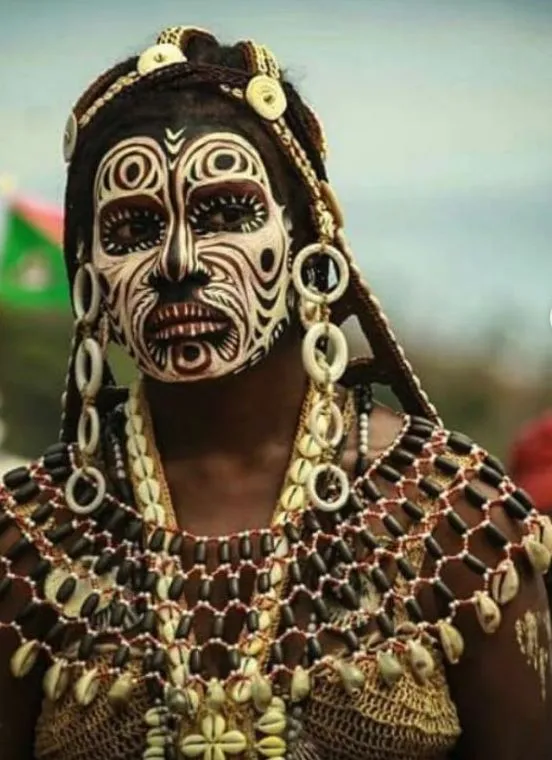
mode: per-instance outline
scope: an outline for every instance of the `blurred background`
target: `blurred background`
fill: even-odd
[[[12,456],[30,457],[55,440],[70,337],[70,317],[60,264],[60,236],[64,178],[60,139],[70,108],[85,87],[115,61],[145,49],[164,26],[183,23],[206,27],[228,42],[251,37],[268,44],[324,121],[330,146],[329,174],[346,213],[346,229],[362,269],[378,295],[423,382],[450,428],[463,430],[504,458],[519,426],[549,406],[552,375],[552,258],[549,251],[552,228],[552,6],[551,0],[261,0],[95,0],[94,4],[65,0],[0,0],[0,176],[3,180],[0,233],[0,382],[3,449]]]

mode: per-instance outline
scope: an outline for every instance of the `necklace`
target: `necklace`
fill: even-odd
[[[167,648],[169,685],[165,690],[165,705],[180,714],[179,745],[184,757],[224,757],[243,752],[249,757],[284,755],[289,743],[284,737],[288,722],[285,701],[274,693],[272,680],[263,673],[269,657],[287,671],[291,698],[295,701],[303,699],[310,689],[310,675],[300,664],[291,669],[284,664],[284,654],[275,634],[283,617],[288,628],[294,625],[292,606],[284,597],[290,574],[297,576],[298,566],[296,557],[290,558],[290,544],[297,540],[308,501],[306,482],[311,470],[329,457],[309,431],[309,419],[321,396],[311,382],[307,388],[287,469],[269,528],[212,538],[194,536],[179,530],[171,497],[155,442],[152,422],[141,384],[132,386],[125,408],[127,444],[133,489],[146,523],[146,543],[156,545],[148,570],[158,578],[155,593],[161,643]],[[202,674],[210,652],[216,648],[226,650],[227,676],[206,678]],[[240,614],[245,622],[236,642],[229,643],[224,639],[225,619],[229,614]],[[195,635],[194,620],[202,611],[212,616],[212,634],[201,644]],[[248,604],[240,601],[240,576],[246,569],[256,573],[255,588]],[[227,604],[221,611],[211,600],[215,582],[224,573],[227,577]],[[187,583],[194,572],[201,572],[197,604],[193,607],[182,601]],[[179,555],[184,539],[194,542],[194,569],[183,572]],[[344,435],[349,431],[354,412],[352,393],[345,400]],[[207,566],[207,544],[215,544],[220,565],[209,573]],[[239,558],[237,569],[230,562],[231,545],[237,542]],[[254,542],[260,550],[260,562],[253,561]]]

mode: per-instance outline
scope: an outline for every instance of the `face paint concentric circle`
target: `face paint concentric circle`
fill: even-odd
[[[163,140],[147,136],[124,139],[105,154],[96,172],[93,261],[103,284],[105,300],[115,336],[146,374],[166,382],[196,381],[241,371],[262,359],[290,321],[289,300],[290,276],[286,265],[291,239],[284,220],[283,210],[274,197],[266,168],[256,148],[246,139],[234,133],[214,133],[188,138],[185,129],[165,131]]]

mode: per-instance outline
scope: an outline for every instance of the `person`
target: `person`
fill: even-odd
[[[61,438],[34,464],[4,475],[2,518],[0,733],[3,760],[139,760],[265,758],[302,760],[481,759],[548,758],[551,745],[550,627],[542,576],[551,560],[552,528],[492,456],[463,435],[445,430],[352,256],[324,164],[327,148],[320,120],[283,75],[274,54],[249,40],[226,48],[206,30],[178,26],[164,31],[153,46],[104,73],[77,102],[64,133],[68,169],[64,247],[75,315],[75,331],[64,398]],[[117,386],[105,354],[111,341],[123,346],[139,372],[128,390]],[[403,411],[395,413],[372,398],[375,384],[391,387]],[[346,332],[352,321],[366,338],[366,351],[350,357]]]
[[[537,418],[523,425],[515,436],[510,449],[508,468],[511,475],[524,489],[530,496],[537,510],[549,514],[552,510],[552,412],[548,411]]]

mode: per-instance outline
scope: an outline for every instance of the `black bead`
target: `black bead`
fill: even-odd
[[[452,460],[445,456],[440,455],[435,458],[434,464],[437,469],[445,474],[450,475],[454,475],[458,472],[460,468],[458,464]]]
[[[362,501],[359,496],[354,492],[356,491],[350,489],[348,498],[347,505],[352,511],[357,512],[362,512],[364,509],[364,505]]]
[[[474,486],[468,483],[464,488],[464,495],[469,504],[479,509],[486,505],[488,501],[487,496],[486,496]]]
[[[155,571],[151,570],[146,573],[143,582],[143,590],[148,593],[154,593],[157,587],[160,575]]]
[[[509,542],[509,540],[503,532],[494,524],[491,522],[484,526],[485,532],[490,542],[494,545],[500,548],[506,546]]]
[[[410,618],[415,622],[420,622],[424,619],[423,613],[419,604],[416,600],[412,598],[405,599],[405,607],[407,611]]]
[[[140,631],[144,633],[154,634],[156,630],[157,618],[155,610],[149,608],[143,615],[140,624]]]
[[[38,485],[35,481],[29,481],[13,492],[13,499],[19,504],[24,504],[32,500],[40,493],[40,489]]]
[[[4,486],[8,489],[13,490],[27,483],[31,477],[30,471],[26,465],[12,469],[4,474],[3,479]]]
[[[411,426],[419,426],[433,430],[436,426],[434,422],[427,418],[419,415],[412,415],[410,418]]]
[[[96,636],[87,632],[82,638],[79,643],[78,652],[77,658],[84,661],[89,659],[93,652]]]
[[[413,502],[407,499],[405,499],[399,504],[408,517],[412,519],[417,522],[421,521],[424,518],[425,514],[424,510],[419,506]]]
[[[212,635],[213,638],[220,639],[223,637],[224,632],[225,618],[223,614],[217,614],[214,618],[213,624]]]
[[[31,546],[30,541],[24,536],[22,536],[13,544],[6,550],[5,554],[6,558],[11,561],[15,561],[23,555]]]
[[[433,586],[438,596],[445,602],[449,605],[455,601],[455,596],[451,589],[440,579],[438,578],[433,581]]]
[[[392,637],[395,633],[394,625],[390,617],[385,612],[381,612],[376,615],[376,622],[382,634],[386,637]]]
[[[94,566],[94,570],[96,574],[100,576],[105,573],[109,571],[113,567],[115,560],[115,554],[112,550],[104,550],[96,560]]]
[[[361,483],[362,492],[364,496],[374,503],[383,498],[383,496],[381,492],[373,482],[373,481],[366,477]]]
[[[473,449],[473,441],[463,434],[456,432],[452,432],[448,437],[447,444],[453,451],[461,455],[467,455],[471,453]]]
[[[369,466],[369,461],[367,457],[363,455],[359,455],[356,460],[354,470],[354,474],[355,478],[358,478],[364,476]]]
[[[506,476],[506,471],[503,465],[498,458],[488,453],[483,460],[485,464],[489,467],[493,469],[501,475]]]
[[[444,490],[442,486],[436,483],[430,479],[426,477],[422,477],[418,482],[418,486],[420,490],[430,498],[437,498],[441,495]]]
[[[449,523],[455,532],[462,536],[469,530],[469,526],[455,511],[451,510],[446,512],[446,516]]]
[[[228,663],[230,670],[235,671],[239,669],[241,664],[241,658],[239,650],[233,648],[228,650]]]
[[[463,561],[471,570],[479,575],[483,576],[487,571],[487,567],[484,563],[471,553],[468,552],[462,556]]]
[[[235,576],[228,576],[228,591],[230,598],[234,599],[238,599],[240,595],[239,579]]]
[[[430,535],[424,539],[424,544],[427,550],[429,555],[434,559],[439,560],[443,558],[444,554],[442,549],[434,537]]]
[[[290,522],[287,522],[284,526],[284,532],[288,540],[292,545],[300,541],[301,536],[300,532],[297,527]]]
[[[218,549],[219,559],[220,564],[227,564],[230,562],[231,558],[230,546],[228,541],[222,541],[219,545],[219,551]]]
[[[131,542],[135,542],[141,540],[143,536],[144,525],[141,519],[133,518],[127,525],[125,531],[125,536],[127,540]]]
[[[154,654],[152,660],[152,670],[153,670],[159,673],[164,673],[166,666],[166,661],[167,657],[166,652],[162,649],[157,649]]]
[[[391,585],[387,577],[381,568],[375,567],[371,572],[371,576],[374,583],[378,591],[384,593],[390,590]]]
[[[359,650],[360,644],[359,640],[357,636],[353,630],[349,628],[343,632],[343,639],[345,644],[351,653]],[[320,657],[322,656],[322,652],[320,647]]]
[[[373,551],[380,547],[380,541],[367,529],[363,529],[359,531],[358,536],[365,547],[372,551]]]
[[[168,592],[169,599],[173,601],[178,601],[181,597],[184,591],[186,581],[184,576],[180,574],[175,575],[171,581]]]
[[[55,641],[56,638],[66,631],[66,623],[63,621],[58,619],[49,630],[44,639],[46,643],[50,644]]]
[[[56,599],[59,604],[64,604],[68,602],[71,597],[76,589],[77,585],[77,578],[70,576],[63,581],[56,594]]]
[[[513,492],[512,497],[515,499],[529,512],[534,509],[534,504],[530,496],[521,488],[518,488]]]
[[[528,511],[522,503],[513,495],[510,495],[502,500],[503,505],[506,512],[512,519],[523,520],[528,516]]]
[[[422,453],[426,441],[422,437],[407,434],[402,437],[400,442],[401,446],[410,451],[416,454]]]
[[[0,600],[7,594],[11,587],[13,582],[12,578],[8,576],[4,576],[0,581]]]
[[[417,458],[410,452],[400,447],[399,447],[390,452],[389,459],[394,463],[400,466],[404,466],[408,467],[414,464]]]
[[[390,466],[386,464],[380,464],[376,470],[378,474],[387,481],[393,484],[400,482],[403,477],[400,472]]]
[[[252,556],[252,548],[251,541],[248,535],[240,537],[239,544],[239,553],[242,560],[250,560]]]
[[[418,575],[409,561],[403,557],[398,557],[396,561],[399,570],[405,579],[410,580],[414,580]]]
[[[105,530],[110,533],[113,534],[122,528],[127,521],[128,517],[126,510],[120,507],[117,507],[112,510],[109,510],[105,517],[108,519],[100,521],[103,525],[105,521]]]
[[[184,538],[182,534],[179,533],[174,535],[169,544],[168,550],[171,555],[176,556],[181,555],[184,542]]]
[[[275,664],[281,664],[284,658],[283,647],[280,641],[274,641],[271,646],[271,658]]]
[[[320,643],[317,638],[313,636],[308,636],[306,646],[306,651],[309,663],[312,664],[322,658],[323,654],[322,648]],[[346,634],[350,632],[348,630],[344,635],[345,639]]]
[[[260,544],[261,552],[264,557],[269,556],[273,553],[274,549],[274,541],[273,537],[271,533],[267,532],[262,534]]]
[[[72,559],[77,559],[85,554],[89,554],[92,548],[93,544],[92,540],[85,536],[80,536],[75,542],[67,551],[68,556]]]
[[[280,608],[280,613],[282,622],[286,628],[290,628],[294,627],[296,623],[295,619],[295,615],[291,606],[287,603],[283,603]]]
[[[142,658],[142,664],[143,672],[147,674],[152,672],[153,668],[153,652],[149,651],[144,654]]]
[[[321,531],[321,525],[319,520],[315,513],[311,510],[307,510],[304,514],[303,518],[305,526],[311,533],[315,533]]]
[[[84,618],[90,618],[95,613],[100,601],[100,594],[96,592],[93,592],[86,598],[81,607],[80,612],[80,616]]]
[[[323,598],[319,596],[314,596],[312,599],[313,608],[318,620],[322,622],[327,622],[330,618],[329,610]]]
[[[417,436],[426,439],[430,438],[433,432],[434,428],[420,422],[418,423],[414,423],[409,426],[409,434]]]
[[[504,478],[502,474],[497,472],[496,470],[487,466],[487,465],[482,464],[477,474],[480,480],[489,485],[493,487],[498,488],[501,484]]]
[[[184,613],[181,617],[176,630],[175,635],[176,639],[187,638],[190,634],[193,623],[193,615],[190,613]]]
[[[385,514],[382,519],[382,523],[391,535],[397,538],[404,535],[404,529],[395,517],[389,514]]]
[[[207,557],[207,545],[206,541],[199,540],[201,541],[197,541],[194,547],[194,564],[205,564]]]
[[[126,617],[127,613],[127,607],[124,603],[118,602],[114,602],[111,607],[110,612],[110,621],[111,625],[115,628],[121,627]]]
[[[51,543],[56,544],[60,543],[66,538],[75,532],[75,528],[70,520],[57,525],[49,530],[45,531],[45,536]]]
[[[348,609],[355,610],[360,607],[360,601],[359,596],[355,590],[350,583],[346,582],[340,586],[340,592],[341,598],[344,604]]]
[[[40,558],[37,563],[29,574],[30,579],[36,582],[43,580],[50,571],[52,567],[52,562],[44,558]]]
[[[302,575],[299,563],[295,560],[293,560],[289,563],[288,568],[289,576],[291,580],[294,584],[301,584],[303,579],[302,580]]]
[[[115,668],[123,668],[128,662],[130,658],[131,651],[128,645],[121,644],[117,649],[113,659],[113,664]]]
[[[258,573],[257,580],[257,587],[259,592],[265,594],[263,593],[268,593],[271,587],[270,574],[265,571]]]
[[[43,455],[45,457],[57,454],[63,454],[68,455],[68,444],[65,442],[57,442],[47,447]]]
[[[320,575],[325,575],[328,573],[328,569],[322,557],[319,553],[315,551],[311,554],[310,559],[312,565],[315,571]]]
[[[207,602],[210,598],[212,591],[212,587],[213,583],[212,578],[207,577],[202,579],[199,586],[198,595],[199,600]]]
[[[190,674],[200,674],[202,667],[202,663],[201,652],[198,648],[194,648],[190,651],[189,662]]]
[[[352,552],[346,542],[342,539],[338,539],[333,546],[337,556],[345,563],[350,564],[354,561],[354,557]]]
[[[259,626],[259,615],[258,611],[254,609],[250,609],[247,614],[246,619],[246,624],[249,631],[253,633],[258,630]]]
[[[49,475],[51,480],[54,484],[58,484],[67,481],[72,472],[72,468],[66,466],[64,467],[59,467],[49,470]]]
[[[133,572],[134,567],[134,563],[128,559],[124,559],[119,566],[115,578],[117,585],[122,586],[126,585],[130,579]]]
[[[34,509],[30,516],[31,520],[37,525],[44,523],[54,512],[54,505],[50,502],[45,502]]]
[[[60,467],[66,467],[70,464],[70,460],[67,451],[61,452],[56,452],[44,455],[43,460],[44,467],[48,470],[53,470]]]

